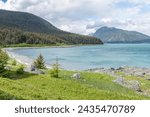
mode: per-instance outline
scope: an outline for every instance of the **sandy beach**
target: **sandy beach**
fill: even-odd
[[[3,48],[4,51],[8,54],[10,58],[14,59],[18,62],[27,66],[28,67],[30,67],[32,64],[34,60],[28,57],[17,54],[13,52],[13,49],[15,48]]]

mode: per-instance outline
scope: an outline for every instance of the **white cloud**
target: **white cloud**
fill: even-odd
[[[150,1],[148,0],[8,0],[4,5],[4,3],[0,1],[0,8],[12,10],[16,10],[28,12],[33,13],[47,20],[56,26],[64,30],[82,34],[86,34],[94,32],[96,29],[102,26],[108,26],[121,28],[129,30],[133,30],[140,31],[142,32],[150,35],[150,11],[148,10],[145,12],[143,9],[145,6],[150,7]],[[121,7],[117,7],[114,5],[122,1],[127,2],[133,4],[132,7],[123,8],[120,6]]]
[[[8,0],[7,3],[2,2],[2,0],[0,2],[0,9],[3,9],[14,10],[13,3],[16,1],[12,0]]]

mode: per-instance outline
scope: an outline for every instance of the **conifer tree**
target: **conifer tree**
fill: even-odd
[[[34,62],[34,66],[39,69],[45,69],[45,67],[46,69],[45,64],[44,58],[41,53]]]

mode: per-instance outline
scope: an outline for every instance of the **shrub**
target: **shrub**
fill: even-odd
[[[36,60],[35,60],[33,64],[36,68],[41,69],[45,69],[45,67],[46,69],[45,64],[44,58],[41,53]]]
[[[16,66],[17,64],[16,60],[15,59],[12,61],[12,65]]]
[[[24,72],[24,66],[22,64],[16,71],[17,74],[23,74]]]
[[[5,75],[6,71],[5,67],[6,67],[7,62],[9,58],[6,52],[0,49],[0,76],[1,76]]]
[[[60,65],[58,62],[58,58],[56,58],[56,62],[52,65],[52,69],[50,73],[51,75],[51,77],[59,78],[59,71],[60,67],[59,69]]]

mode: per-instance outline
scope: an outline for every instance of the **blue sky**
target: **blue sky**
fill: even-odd
[[[115,4],[116,8],[123,9],[131,8],[135,6],[135,4],[128,1],[121,1],[119,2],[118,2]]]
[[[6,2],[8,0],[3,0],[1,1]]]
[[[141,32],[150,35],[150,0],[6,0],[2,0],[5,2],[0,1],[0,7],[1,9],[5,9],[19,11],[29,12],[39,16],[47,20],[59,28],[68,31],[83,34],[87,34],[95,32],[96,30],[97,29],[103,26],[115,27],[128,30],[133,30]]]

